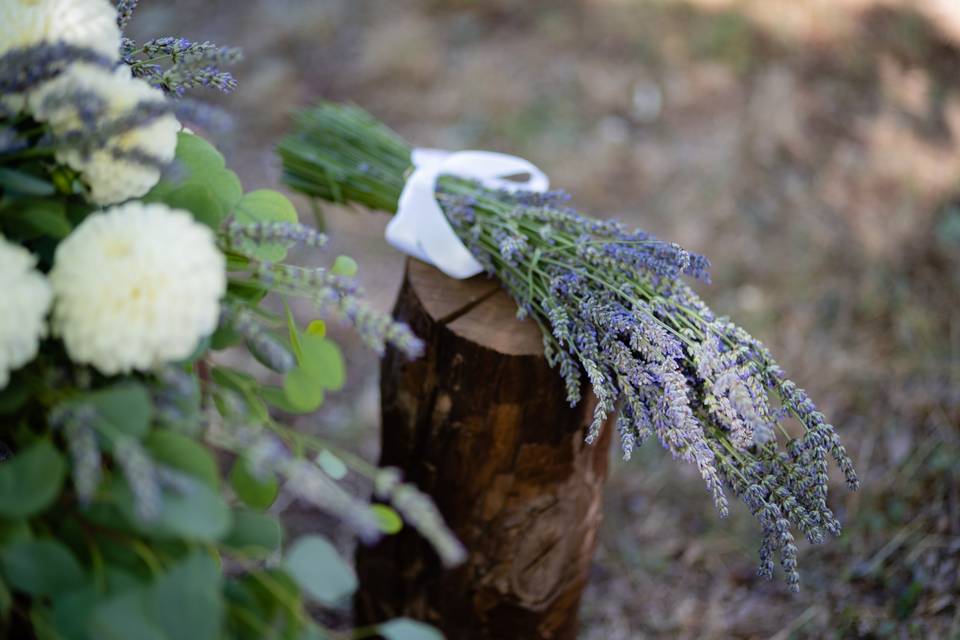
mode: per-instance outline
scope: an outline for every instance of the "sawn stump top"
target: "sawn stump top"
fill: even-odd
[[[426,312],[437,322],[444,325],[459,336],[485,347],[509,355],[543,355],[542,337],[539,327],[532,319],[520,320],[516,318],[517,305],[502,288],[499,282],[482,274],[466,280],[457,280],[449,277],[433,267],[411,257],[406,264],[408,280]]]

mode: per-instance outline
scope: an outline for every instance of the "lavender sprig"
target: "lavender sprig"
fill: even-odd
[[[212,88],[230,94],[237,86],[237,81],[230,72],[224,71],[222,67],[238,63],[242,58],[241,50],[231,47],[222,47],[210,42],[193,42],[188,39],[168,36],[154,39],[139,45],[128,39],[124,40],[121,51],[123,61],[130,66],[134,76],[143,78],[169,95],[179,98],[183,97],[188,90],[196,88]]]
[[[763,345],[736,325],[714,315],[682,279],[684,275],[708,282],[709,261],[642,231],[630,231],[620,223],[586,218],[568,205],[569,196],[561,191],[538,193],[496,191],[454,176],[440,176],[436,197],[457,235],[491,276],[498,278],[517,303],[519,317],[531,316],[542,328],[545,354],[564,379],[570,402],[578,402],[584,374],[599,402],[586,439],[595,442],[609,414],[619,407],[617,428],[625,459],[652,434],[674,457],[695,464],[721,515],[727,515],[726,487],[742,498],[763,527],[760,575],[771,576],[777,555],[791,590],[798,590],[797,550],[790,527],[796,527],[813,543],[823,542],[823,532],[839,535],[839,524],[827,504],[827,455],[838,463],[851,490],[859,486],[852,464],[833,429],[803,391],[789,381]],[[285,181],[292,187],[314,197],[394,212],[410,166],[410,147],[391,131],[358,108],[323,103],[298,115],[296,131],[280,143]],[[791,438],[783,423],[787,417],[797,418],[804,430],[798,438]]]

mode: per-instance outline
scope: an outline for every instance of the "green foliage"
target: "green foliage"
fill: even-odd
[[[33,515],[49,507],[59,494],[65,476],[66,466],[62,455],[46,440],[42,440],[26,449],[10,460],[0,464],[0,518],[21,518]]]
[[[139,439],[146,435],[150,427],[153,410],[151,398],[143,385],[133,381],[126,381],[80,397],[79,402],[94,407],[96,418],[93,425],[104,437],[109,445],[121,436],[130,436]]]
[[[240,200],[235,209],[235,219],[240,222],[251,224],[261,222],[278,222],[297,223],[298,219],[296,211],[292,203],[284,196],[278,192],[266,189],[262,189],[245,194]],[[283,260],[286,255],[288,246],[281,243],[272,243],[257,245],[252,241],[248,240],[245,247],[240,247],[255,257],[272,262]]]
[[[282,317],[261,303],[269,296],[285,303],[290,295],[321,301],[346,298],[355,305],[355,261],[340,255],[328,269],[309,269],[284,262],[294,243],[319,250],[326,237],[300,224],[293,204],[281,193],[264,189],[247,192],[215,146],[198,136],[181,131],[177,139],[175,164],[142,200],[185,211],[211,229],[226,263],[227,293],[220,302],[220,325],[182,361],[138,364],[136,371],[107,375],[95,366],[74,362],[58,336],[47,330],[31,363],[18,362],[0,388],[0,414],[3,418],[0,467],[0,637],[82,640],[192,640],[280,638],[290,640],[330,637],[333,632],[311,618],[306,603],[343,606],[358,584],[353,571],[329,542],[315,535],[288,542],[274,505],[283,486],[296,497],[310,499],[310,487],[320,486],[338,499],[328,503],[316,496],[313,504],[358,530],[374,521],[373,533],[399,530],[403,523],[388,506],[372,508],[340,487],[352,472],[373,480],[379,471],[361,459],[339,454],[321,437],[302,435],[277,420],[278,413],[308,413],[321,405],[326,393],[342,389],[346,381],[344,358],[320,319],[303,328],[287,306]],[[0,133],[29,141],[25,149],[5,146],[0,156],[0,231],[4,243],[17,244],[35,258],[38,282],[50,270],[59,244],[100,207],[89,202],[83,176],[57,162],[47,127],[25,112],[11,117],[0,113]],[[211,352],[238,345],[269,369],[286,374],[282,386],[266,385],[253,357],[242,358],[243,369],[215,363]],[[415,343],[409,331],[380,317],[373,324]],[[116,340],[137,340],[143,336],[118,334]]]
[[[276,477],[271,473],[266,474],[263,478],[257,477],[249,468],[249,463],[242,457],[236,460],[230,474],[230,482],[233,489],[241,501],[253,509],[264,510],[271,506],[279,493],[279,484]]]
[[[163,179],[143,199],[148,202],[161,202],[190,211],[197,220],[215,229],[234,211],[243,196],[242,186],[237,174],[226,168],[224,156],[202,137],[183,132],[179,134],[175,160],[179,172],[175,179]]]
[[[214,490],[218,490],[220,482],[219,472],[216,462],[208,449],[194,439],[173,431],[161,430],[155,430],[144,441],[147,450],[155,461],[167,465],[171,468],[180,470],[202,482]]]
[[[71,551],[62,544],[54,540],[26,540],[4,547],[0,556],[4,575],[10,586],[33,596],[46,596],[53,597],[79,586],[85,579],[83,570]]]
[[[304,537],[297,541],[284,558],[283,567],[302,589],[312,598],[323,604],[335,605],[348,596],[357,588],[357,579],[351,567],[344,562],[331,543],[318,535]]]
[[[398,533],[403,528],[403,521],[396,511],[386,505],[378,504],[373,504],[371,509],[377,519],[380,530],[389,535]]]

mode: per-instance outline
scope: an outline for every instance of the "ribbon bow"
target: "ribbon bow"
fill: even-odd
[[[538,167],[526,160],[512,155],[486,151],[470,151],[450,152],[437,149],[419,148],[412,151],[412,161],[415,168],[409,177],[399,198],[397,211],[386,228],[385,237],[389,244],[403,252],[435,266],[449,276],[456,279],[465,279],[481,273],[484,269],[462,242],[446,218],[435,196],[436,183],[439,175],[451,175],[477,180],[487,188],[513,191],[545,191],[549,186],[548,178]],[[526,174],[528,179],[520,181],[506,178]]]

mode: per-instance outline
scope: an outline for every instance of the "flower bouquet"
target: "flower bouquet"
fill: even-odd
[[[335,606],[354,590],[356,579],[329,541],[316,534],[286,544],[273,502],[281,489],[343,520],[365,542],[399,529],[404,521],[425,534],[448,564],[459,562],[464,552],[427,498],[390,469],[380,470],[316,437],[293,431],[274,416],[311,412],[344,383],[344,360],[319,319],[299,324],[286,302],[295,296],[312,301],[320,314],[345,318],[377,352],[389,345],[414,357],[421,345],[407,327],[370,310],[353,281],[356,263],[342,255],[328,268],[304,268],[286,258],[293,246],[322,247],[326,237],[298,223],[296,211],[284,195],[268,190],[246,191],[214,146],[180,125],[213,126],[223,121],[222,114],[183,97],[193,87],[232,90],[236,81],[220,67],[238,58],[236,50],[164,37],[139,45],[121,36],[135,3],[100,0],[3,0],[0,7],[0,352],[0,636],[55,638],[345,638],[310,619],[307,602]],[[399,620],[347,634],[351,637],[436,637],[426,624]],[[350,472],[370,478],[384,504],[371,507],[339,483]],[[245,350],[263,365],[260,377],[227,364],[217,353],[229,348]]]
[[[597,398],[595,417],[585,438],[593,443],[608,415],[617,412],[616,424],[624,457],[629,459],[635,448],[653,435],[676,458],[695,464],[722,517],[728,513],[726,489],[743,499],[762,526],[759,575],[772,578],[777,555],[791,591],[799,588],[794,526],[814,544],[840,532],[840,525],[827,503],[828,457],[835,459],[853,490],[859,485],[854,469],[836,433],[803,390],[787,378],[766,347],[726,318],[715,316],[682,277],[708,280],[708,260],[672,244],[614,222],[585,217],[570,207],[566,193],[497,189],[458,175],[440,175],[433,195],[457,237],[490,276],[497,278],[518,304],[518,317],[531,319],[541,327],[545,356],[565,380],[569,403],[579,402],[584,374]],[[395,213],[409,175],[415,170],[410,145],[358,107],[324,103],[298,114],[295,130],[279,144],[287,184],[301,192],[325,200]]]

